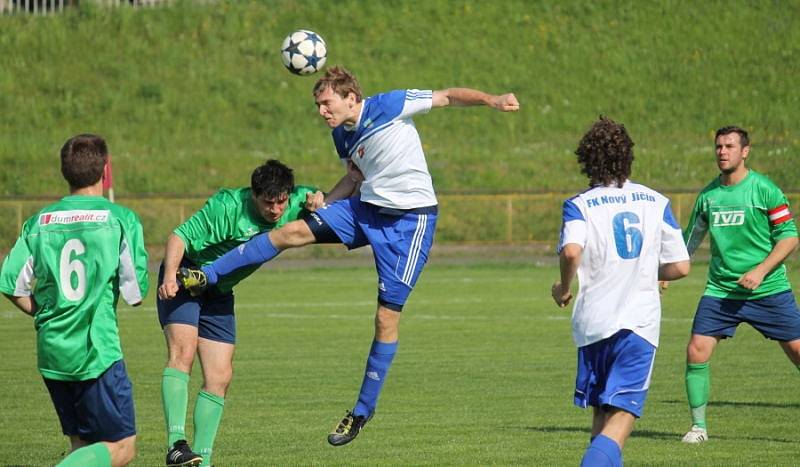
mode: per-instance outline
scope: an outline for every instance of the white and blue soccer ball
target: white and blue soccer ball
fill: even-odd
[[[312,31],[306,30],[298,30],[288,35],[284,40],[281,47],[281,55],[284,66],[291,72],[298,75],[307,75],[315,73],[324,66],[327,56],[327,49],[326,44],[320,35]]]

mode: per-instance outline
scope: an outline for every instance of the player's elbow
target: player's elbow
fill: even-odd
[[[567,243],[563,248],[560,253],[560,254],[564,259],[572,261],[580,259],[583,249],[580,245],[572,243]]]
[[[659,268],[659,275],[658,279],[664,281],[671,281],[680,279],[686,277],[690,271],[690,261],[687,260],[678,262],[665,264]]]

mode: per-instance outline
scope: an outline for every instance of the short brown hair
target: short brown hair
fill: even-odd
[[[633,148],[634,144],[623,125],[601,115],[599,119],[582,138],[575,152],[582,167],[582,172],[590,178],[590,186],[600,185],[609,186],[613,183],[620,188],[630,175],[633,158]]]
[[[90,186],[98,182],[102,177],[108,156],[107,145],[103,138],[92,134],[82,134],[73,137],[66,141],[62,147],[60,153],[62,174],[72,189],[78,189]]]
[[[328,86],[334,92],[345,99],[351,92],[356,96],[356,102],[360,102],[363,98],[362,91],[356,77],[344,67],[337,66],[327,69],[325,74],[318,80],[313,89],[313,94],[316,99]]]
[[[715,141],[720,137],[718,136],[727,135],[731,133],[736,133],[739,135],[742,148],[750,146],[750,142],[748,132],[742,128],[737,126],[726,126],[717,130],[714,141]]]

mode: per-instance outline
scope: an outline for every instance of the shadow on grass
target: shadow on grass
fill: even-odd
[[[544,433],[577,433],[584,434],[587,438],[587,443],[591,432],[589,427],[559,426],[538,427],[532,426],[525,426],[522,430]],[[630,438],[644,438],[679,442],[684,433],[672,432],[665,432],[650,430],[639,430],[634,428]],[[754,436],[750,436],[746,434],[734,436],[720,435],[712,434],[713,440],[736,441],[752,441],[794,444],[795,440]],[[509,429],[514,427],[504,427]]]
[[[586,435],[588,441],[591,432],[590,427],[576,427],[558,426],[538,427],[526,426],[523,430],[545,433],[578,433]],[[634,430],[631,436],[656,439],[676,439],[677,437],[676,433],[672,432],[661,432],[649,430],[638,430],[634,428]]]
[[[775,403],[751,401],[746,402],[734,401],[710,401],[707,406],[716,407],[724,407],[745,408],[749,407],[756,408],[775,408],[779,409],[796,408],[794,409],[800,408],[800,403]],[[686,400],[663,400],[659,403],[672,404],[678,404],[685,405],[687,404]]]

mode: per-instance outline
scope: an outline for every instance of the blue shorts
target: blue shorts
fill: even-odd
[[[401,311],[427,260],[433,242],[438,210],[436,206],[403,211],[384,208],[360,201],[357,197],[337,201],[315,212],[324,223],[336,233],[342,243],[350,249],[361,247],[369,244],[372,248],[378,275],[378,300],[381,305],[396,311]]]
[[[235,344],[236,328],[234,309],[234,296],[232,292],[220,293],[213,286],[199,296],[193,298],[188,291],[181,289],[172,300],[162,300],[158,297],[156,304],[162,330],[167,324],[188,324],[198,328],[198,336],[207,339],[220,342]],[[163,263],[159,272],[158,284],[161,284],[163,279]],[[196,267],[185,261],[180,265]]]
[[[92,443],[101,441],[114,442],[136,434],[135,424],[134,403],[132,393],[132,387],[123,359],[112,364],[99,378],[82,381],[63,381],[43,378],[49,392],[60,421],[63,433],[68,436],[77,436],[82,440]]]
[[[758,299],[750,300],[738,300],[704,296],[699,301],[693,323],[692,333],[701,335],[728,338],[734,336],[737,326],[744,321],[760,332],[766,338],[781,341],[789,341],[800,339],[800,314],[794,297],[791,291],[786,291]]]
[[[574,404],[583,408],[590,406],[596,407],[611,406],[627,411],[637,418],[641,416],[649,387],[656,351],[656,347],[630,330],[621,330],[612,336],[586,346],[578,348],[578,356],[576,386],[574,396]]]

